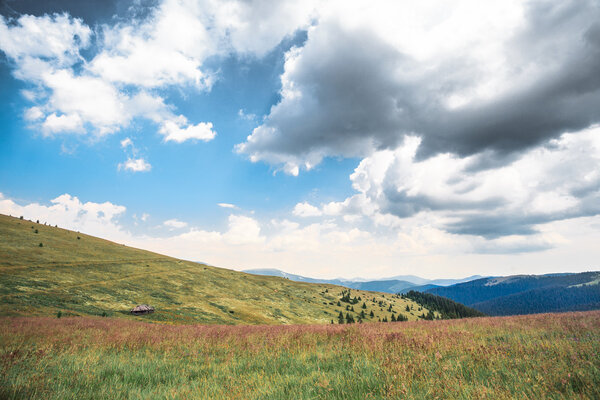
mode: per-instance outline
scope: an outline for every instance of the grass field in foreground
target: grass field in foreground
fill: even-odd
[[[360,399],[383,398],[432,399],[485,399],[600,398],[600,311],[590,312],[456,320],[342,325],[242,326],[169,326],[110,318],[81,317],[77,318],[0,317],[1,370],[0,397],[36,399],[256,399]]]

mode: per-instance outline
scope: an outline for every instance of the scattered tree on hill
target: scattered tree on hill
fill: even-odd
[[[346,322],[347,324],[354,323],[355,321],[353,317],[348,312],[346,315]]]
[[[387,317],[387,316],[383,318],[382,322],[388,322]]]
[[[34,232],[36,235],[38,233],[38,229],[35,229]]]
[[[352,298],[351,295],[351,291],[350,289],[348,290],[343,290],[341,293],[342,296],[340,300],[343,302],[349,303],[352,304],[356,304],[360,301],[359,300],[356,296]]]
[[[342,312],[340,310],[338,317],[338,323],[340,324],[344,324],[344,317]]]
[[[369,314],[372,319],[374,316],[374,312],[371,310],[370,314]]]
[[[391,316],[391,322],[396,322],[396,319],[393,313]]]
[[[362,309],[366,309],[367,308],[366,303],[367,302],[363,302]]]
[[[40,242],[39,245],[39,247],[43,247],[43,243]]]
[[[341,307],[341,304],[339,300],[337,303],[338,308],[340,305]]]
[[[19,219],[22,220],[23,220],[23,216],[20,216]]]
[[[397,318],[396,319],[397,322],[401,322],[408,321],[408,318],[405,316],[401,314],[398,314]]]
[[[366,317],[366,316],[363,309],[362,311],[361,309],[360,318],[363,319]]]

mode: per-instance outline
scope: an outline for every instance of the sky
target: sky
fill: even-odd
[[[233,269],[274,268],[310,277],[380,278],[409,274],[430,278],[590,271],[599,269],[600,244],[600,4],[597,0],[533,1],[497,0],[414,1],[156,0],[148,1],[6,0],[0,3],[0,213],[32,219],[181,258]]]

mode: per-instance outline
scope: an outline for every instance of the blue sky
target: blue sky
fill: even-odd
[[[544,2],[499,1],[482,4],[469,0],[418,5],[407,2],[383,2],[373,5],[351,2],[192,1],[184,0],[93,2],[12,0],[0,6],[0,212],[21,215],[172,255],[236,269],[270,267],[310,276],[381,277],[410,273],[431,277],[455,277],[473,274],[537,273],[594,269],[598,251],[593,244],[600,228],[600,154],[599,125],[600,10],[595,1]]]

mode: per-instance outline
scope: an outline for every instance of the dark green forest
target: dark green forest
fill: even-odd
[[[415,301],[432,311],[437,311],[442,315],[442,319],[451,319],[486,316],[485,314],[477,310],[443,297],[431,294],[414,291],[412,290],[402,295],[402,297]],[[426,319],[433,319],[433,315],[427,315]]]

